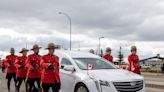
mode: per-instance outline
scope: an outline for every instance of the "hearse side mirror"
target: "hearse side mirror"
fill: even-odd
[[[74,72],[75,71],[75,67],[74,69],[73,65],[65,65],[63,69],[66,71],[70,71]]]

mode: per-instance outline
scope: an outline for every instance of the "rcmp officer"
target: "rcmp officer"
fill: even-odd
[[[10,84],[12,77],[14,79],[15,85],[16,87],[16,67],[14,65],[15,61],[17,57],[15,54],[15,52],[14,48],[11,48],[10,51],[11,55],[6,56],[5,64],[7,64],[4,66],[7,66],[7,72],[6,79],[8,79],[7,83],[8,91],[9,92],[10,92]]]
[[[113,56],[111,56],[111,48],[109,47],[106,48],[106,54],[102,57],[107,60],[108,60],[108,61],[113,63]]]
[[[36,43],[31,50],[33,50],[34,54],[29,55],[26,62],[27,64],[28,69],[27,70],[27,81],[26,82],[28,86],[28,92],[31,92],[36,89],[36,86],[34,84],[36,80],[38,88],[38,89],[36,90],[41,91],[40,83],[41,75],[41,66],[40,68],[41,55],[39,55],[39,49],[42,47],[39,47]]]
[[[129,64],[128,70],[133,72],[137,74],[141,74],[139,66],[139,58],[137,54],[135,53],[137,53],[137,49],[136,46],[132,46],[131,49],[131,53],[128,58]]]
[[[19,90],[23,80],[24,80],[25,83],[27,68],[26,67],[26,63],[25,63],[27,58],[27,54],[28,50],[24,48],[21,48],[23,49],[19,52],[23,55],[18,57],[17,58],[15,64],[17,70],[16,73],[17,80],[16,87],[16,92],[19,92]],[[27,88],[26,89],[27,91]]]
[[[60,82],[59,67],[59,57],[55,55],[54,56],[55,47],[54,43],[49,43],[48,46],[49,47],[45,49],[48,49],[48,54],[43,56],[42,59],[41,65],[43,68],[42,77],[41,75],[41,80],[42,84],[43,92],[49,92],[49,88],[51,87],[53,91],[54,92],[59,92],[60,88],[60,84],[61,86]]]

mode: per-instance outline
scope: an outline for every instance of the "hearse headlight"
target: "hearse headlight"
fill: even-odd
[[[94,82],[98,91],[98,92],[102,92],[102,91],[99,81],[96,80],[93,76],[89,75],[89,76]]]

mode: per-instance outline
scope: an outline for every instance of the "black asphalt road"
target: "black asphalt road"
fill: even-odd
[[[7,80],[5,79],[5,75],[7,74],[4,73],[0,73],[0,92],[8,92],[7,89]],[[150,88],[146,88],[146,92],[164,92],[164,89],[160,89]],[[11,92],[15,92],[14,82],[12,79],[11,88]],[[23,81],[21,88],[21,91],[19,92],[25,92],[25,85]],[[156,80],[158,81],[161,79]],[[162,80],[163,80],[163,79],[162,78]]]
[[[5,75],[7,74],[4,73],[0,73],[0,92],[8,92],[7,87],[7,80],[5,79]],[[15,92],[15,88],[14,81],[12,79],[11,86],[11,92]],[[25,85],[23,81],[21,88],[21,91],[19,92],[25,92]]]

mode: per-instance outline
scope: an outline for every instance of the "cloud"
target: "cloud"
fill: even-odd
[[[65,12],[71,17],[72,21],[72,33],[73,47],[76,51],[79,47],[84,50],[91,48],[98,49],[98,37],[102,36],[106,37],[104,38],[101,43],[104,49],[109,46],[113,48],[113,53],[116,57],[120,44],[124,47],[123,51],[127,57],[129,53],[129,49],[131,45],[137,45],[139,48],[139,54],[141,54],[141,57],[153,56],[155,54],[160,53],[164,54],[163,46],[163,42],[164,26],[163,28],[164,21],[162,21],[164,18],[164,1],[162,0],[100,0],[71,0],[67,1],[63,0],[11,0],[13,1],[5,0],[0,0],[0,40],[1,38],[0,44],[1,44],[0,48],[6,51],[11,47],[19,49],[26,46],[26,42],[28,44],[28,48],[32,47],[33,44],[37,43],[45,47],[50,42],[55,42],[56,44],[60,44],[65,48],[69,48],[69,22],[66,16],[58,14],[58,12]],[[143,52],[148,54],[142,54]]]

